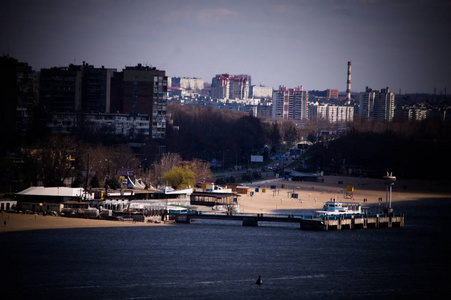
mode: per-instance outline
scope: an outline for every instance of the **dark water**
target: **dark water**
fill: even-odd
[[[409,298],[421,296],[431,298],[448,293],[451,265],[449,216],[451,205],[451,199],[439,201],[417,202],[397,206],[406,216],[405,228],[320,232],[302,231],[292,225],[281,226],[243,227],[236,223],[203,223],[165,227],[48,230],[0,234],[1,277],[2,293],[7,299],[18,298],[59,298],[82,299],[89,298],[112,299],[294,299],[337,298],[349,299],[362,298]],[[262,286],[254,284],[260,274],[263,280]]]

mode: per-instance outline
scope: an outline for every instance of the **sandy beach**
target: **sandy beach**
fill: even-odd
[[[248,185],[254,193],[254,196],[246,195],[240,197],[240,206],[241,212],[248,213],[273,213],[296,210],[314,210],[322,208],[325,202],[335,199],[339,201],[352,202],[366,204],[378,204],[385,205],[386,199],[386,187],[384,179],[379,179],[337,176],[324,176],[324,183],[314,182],[305,182],[281,180],[272,180],[261,182],[249,183]],[[448,198],[451,202],[451,188],[448,183],[416,180],[398,180],[393,187],[392,200],[392,206],[396,208],[396,202],[435,198]],[[350,198],[345,198],[345,190],[348,185],[353,186],[354,190]],[[292,193],[298,194],[298,198],[291,198]],[[271,186],[276,186],[277,189],[271,189]],[[254,189],[258,187],[258,192]]]
[[[56,216],[48,216],[29,214],[0,213],[0,233],[4,232],[29,230],[50,229],[76,228],[111,227],[126,227],[149,226],[164,226],[169,224],[163,223],[126,222],[92,219],[72,218]],[[4,222],[6,222],[6,227],[4,223]]]
[[[325,202],[335,198],[339,201],[346,201],[365,204],[378,204],[385,205],[386,198],[385,181],[381,179],[333,176],[326,176],[324,183],[314,182],[296,182],[277,179],[246,184],[254,192],[253,196],[243,195],[239,198],[240,212],[245,213],[297,213],[302,214],[304,210],[314,210],[322,208]],[[14,214],[3,212],[0,216],[0,233],[4,232],[30,230],[47,229],[105,227],[167,226],[172,223],[157,223],[127,222],[71,218],[55,216],[47,216],[28,214]],[[413,180],[398,180],[393,187],[392,205],[396,210],[396,203],[402,201],[413,201],[422,199],[441,198],[451,201],[451,187],[448,183]],[[345,190],[347,185],[354,186],[354,191],[351,198],[345,199]],[[203,207],[198,207],[198,210],[211,210],[211,208]],[[290,197],[292,193],[298,194],[298,199]],[[270,189],[274,185],[277,189]],[[382,202],[378,201],[382,197]]]

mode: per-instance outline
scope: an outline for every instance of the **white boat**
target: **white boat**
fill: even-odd
[[[350,215],[361,214],[363,213],[361,204],[359,203],[347,202],[341,202],[329,201],[323,206],[323,210],[314,212],[316,217],[333,216],[339,216],[343,215],[346,216]]]

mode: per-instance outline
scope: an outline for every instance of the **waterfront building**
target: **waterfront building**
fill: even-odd
[[[27,210],[38,212],[49,213],[53,212],[62,213],[65,203],[86,203],[79,200],[90,200],[94,199],[94,193],[89,193],[82,188],[60,187],[50,187],[36,186],[34,187],[30,187],[22,191],[15,194],[17,201],[18,209],[26,211]]]
[[[359,115],[376,120],[386,120],[390,121],[394,118],[395,101],[395,97],[394,93],[390,92],[388,87],[379,91],[366,87],[366,91],[360,94],[360,108]]]
[[[280,117],[285,120],[308,120],[308,107],[307,103],[308,97],[308,91],[303,91],[302,86],[295,88],[289,89],[280,85],[279,90],[273,92],[273,106],[272,117],[275,118]]]
[[[164,71],[139,64],[137,66],[131,67],[127,67],[121,72],[114,73],[112,80],[112,102],[111,106],[117,111],[127,114],[144,114],[149,116],[149,129],[152,139],[164,139],[166,132],[166,124],[169,117],[166,115],[167,103],[167,78]]]

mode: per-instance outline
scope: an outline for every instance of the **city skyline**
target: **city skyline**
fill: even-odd
[[[86,0],[74,2],[68,1],[7,1],[2,4],[4,8],[1,12],[0,52],[27,63],[35,70],[85,62],[98,67],[116,68],[119,72],[127,66],[142,64],[165,70],[167,76],[198,77],[209,83],[216,74],[248,74],[252,76],[252,84],[270,86],[277,89],[280,85],[288,87],[302,86],[307,90],[337,89],[342,92],[346,90],[347,62],[352,61],[351,92],[363,92],[366,86],[376,89],[388,87],[394,92],[411,93],[442,93],[451,88],[451,60],[448,54],[451,44],[450,2],[421,0],[407,1],[362,0],[336,1],[280,1],[276,3],[269,1],[120,1]]]

